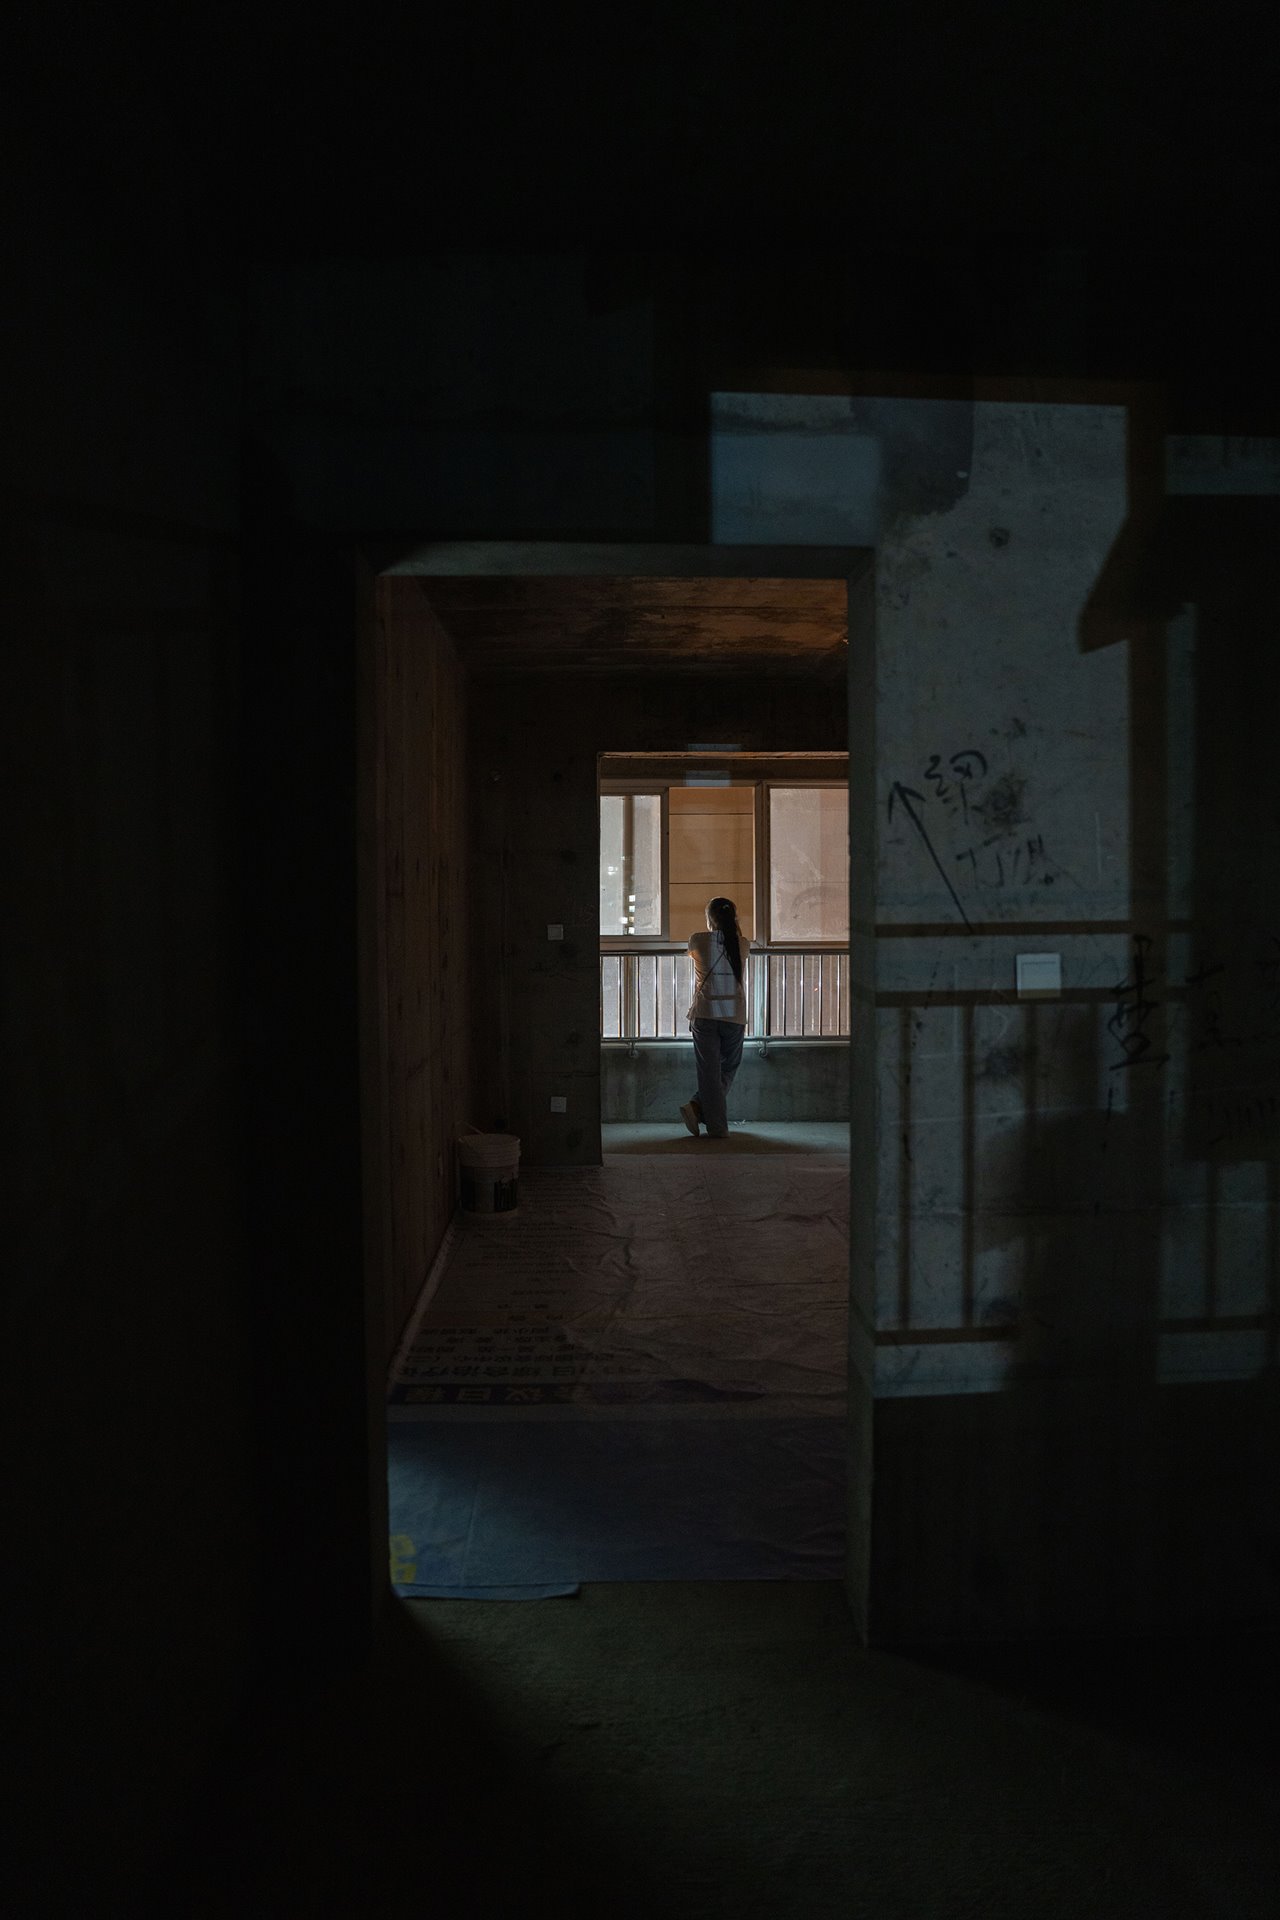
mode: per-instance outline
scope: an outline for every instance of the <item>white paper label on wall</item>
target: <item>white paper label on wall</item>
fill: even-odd
[[[1017,993],[1020,998],[1059,995],[1062,989],[1061,954],[1036,953],[1016,955],[1016,971]]]
[[[562,941],[564,937],[564,928],[562,923],[547,923],[547,940],[552,941]]]

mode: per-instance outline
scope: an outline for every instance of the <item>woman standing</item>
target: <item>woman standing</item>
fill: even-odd
[[[728,1137],[726,1097],[741,1061],[747,1016],[745,969],[745,948],[734,901],[716,896],[706,907],[707,931],[691,934],[687,945],[694,965],[695,994],[687,1015],[693,1036],[698,1092],[680,1110],[688,1131],[696,1136],[702,1123],[712,1139]]]

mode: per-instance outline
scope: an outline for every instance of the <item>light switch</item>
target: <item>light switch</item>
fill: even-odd
[[[567,1110],[567,1098],[564,1096],[551,1096],[550,1101],[550,1111],[554,1113],[565,1113]]]
[[[562,923],[547,923],[547,941],[562,941],[564,937],[564,928]]]
[[[1018,998],[1052,997],[1060,995],[1062,987],[1061,956],[1054,952],[1016,955],[1016,975]]]

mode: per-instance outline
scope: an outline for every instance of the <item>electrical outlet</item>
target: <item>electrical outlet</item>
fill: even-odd
[[[1017,994],[1020,999],[1056,997],[1062,992],[1061,955],[1054,953],[1035,953],[1016,955],[1016,978]]]
[[[550,1101],[550,1111],[553,1113],[563,1113],[567,1112],[567,1098],[564,1096],[551,1096]]]

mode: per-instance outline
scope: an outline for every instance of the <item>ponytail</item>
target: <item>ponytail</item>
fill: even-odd
[[[716,897],[708,903],[707,912],[714,925],[722,934],[732,970],[736,981],[741,983],[743,975],[741,940],[741,932],[738,922],[735,902],[724,897]]]

